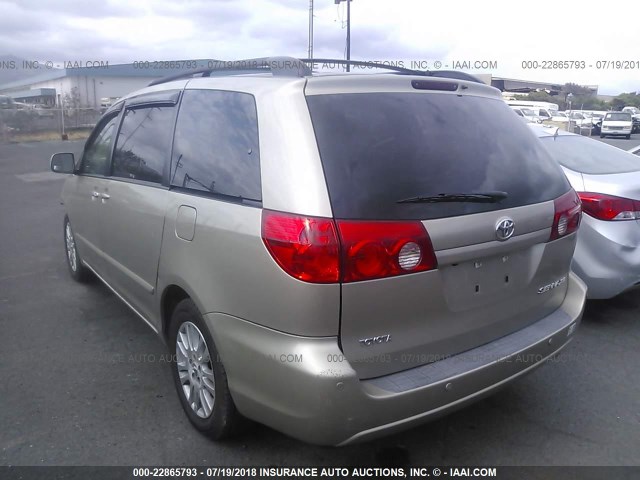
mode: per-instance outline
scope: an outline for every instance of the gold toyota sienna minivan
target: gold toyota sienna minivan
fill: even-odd
[[[395,69],[377,74],[314,74],[303,60],[279,57],[234,62],[160,80],[112,105],[97,124],[78,160],[71,154],[55,154],[50,161],[53,172],[70,174],[63,187],[65,248],[70,275],[79,282],[96,275],[166,342],[176,358],[171,370],[185,414],[197,429],[219,439],[231,434],[245,417],[310,443],[340,445],[384,435],[422,423],[475,401],[542,364],[569,343],[581,318],[587,287],[569,270],[581,217],[581,203],[560,169],[528,127],[503,102],[499,91],[466,74]]]

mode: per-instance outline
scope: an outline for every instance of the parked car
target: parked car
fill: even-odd
[[[567,123],[569,122],[569,118],[567,114],[563,112],[554,112],[551,118],[551,121],[556,122]]]
[[[513,110],[520,116],[521,116],[529,123],[542,123],[539,117],[535,115],[534,111],[532,109],[524,107],[509,107]]]
[[[627,112],[608,112],[604,117],[602,121],[600,133],[600,138],[604,138],[606,136],[624,136],[630,140],[633,127],[631,114]]]
[[[627,106],[622,109],[622,112],[627,112],[632,114],[633,124],[633,129],[632,133],[635,133],[640,132],[640,109],[636,107],[631,106]]]
[[[542,117],[547,117],[544,119],[548,119],[553,116],[558,112],[559,108],[558,104],[547,102],[534,101],[526,100],[517,100],[505,99],[505,101],[509,106],[521,108],[523,107],[531,109],[535,111],[537,116],[540,112]]]
[[[592,116],[593,132],[591,133],[598,135],[600,134],[602,125],[602,122],[607,112],[591,112]]]
[[[40,117],[45,117],[49,118],[54,117],[55,114],[53,109],[51,107],[47,107],[42,105],[37,104],[33,106],[33,110],[36,115]]]
[[[567,177],[581,198],[584,214],[573,261],[572,268],[588,286],[588,298],[607,299],[640,285],[640,257],[638,253],[640,246],[640,162],[637,157],[620,149],[592,139],[566,132],[538,127],[534,129],[550,154],[562,167]]]
[[[118,101],[120,97],[102,97],[100,101],[100,107],[99,112],[102,114],[110,107]]]
[[[591,128],[593,124],[590,116],[586,112],[576,111],[569,111],[568,114],[569,118],[573,124],[579,127],[584,128]]]
[[[536,123],[535,121],[526,116],[525,115],[519,107],[511,107],[512,110],[526,123]]]
[[[10,96],[0,95],[0,122],[4,123],[7,130],[20,130],[27,129],[37,116],[31,105],[23,102],[16,102]]]
[[[558,113],[556,110],[550,110],[546,108],[534,106],[522,106],[518,108],[526,108],[532,111],[534,116],[538,119],[540,124],[545,121],[550,121],[555,114]]]
[[[587,117],[591,123],[590,128],[591,126],[591,133],[597,135],[600,133],[601,126],[602,120],[607,112],[606,111],[581,110],[580,113]]]
[[[114,104],[99,121],[77,163],[71,154],[54,154],[50,169],[69,175],[63,187],[65,253],[71,277],[80,281],[94,273],[166,341],[177,361],[170,366],[178,395],[188,418],[197,429],[219,439],[231,434],[243,415],[307,442],[338,445],[369,439],[428,421],[480,398],[524,374],[559,352],[571,339],[582,314],[587,287],[569,270],[581,216],[580,201],[560,169],[527,126],[516,121],[497,90],[457,71],[458,79],[401,69],[402,74],[314,75],[300,60],[282,58],[245,61],[255,67],[234,76],[218,69],[159,80]]]

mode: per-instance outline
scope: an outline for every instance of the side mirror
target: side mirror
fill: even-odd
[[[73,174],[75,169],[75,164],[74,155],[71,153],[55,153],[50,160],[50,167],[52,171],[56,173],[69,174]]]

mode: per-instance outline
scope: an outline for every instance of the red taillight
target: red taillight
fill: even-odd
[[[334,223],[332,219],[298,216],[264,210],[262,220],[262,238],[272,256],[285,272],[300,280],[313,283],[334,283],[340,280],[339,256],[339,245]]]
[[[581,205],[580,198],[572,188],[569,192],[555,199],[554,204],[555,211],[552,229],[550,237],[550,241],[566,236],[576,231],[579,226],[581,218]]]
[[[333,219],[300,216],[264,210],[262,220],[262,238],[269,252],[285,272],[300,280],[312,283],[354,282],[420,272],[437,268],[436,257],[429,237],[421,222],[353,221],[339,220],[334,223]]]
[[[428,234],[421,222],[361,221],[338,220],[337,224],[342,246],[342,254],[343,282],[351,282],[388,277],[430,270],[437,268],[437,260]]]
[[[640,219],[640,201],[608,195],[598,193],[584,192],[579,192],[579,196],[582,202],[584,212],[589,215],[597,219],[607,221],[633,220]]]

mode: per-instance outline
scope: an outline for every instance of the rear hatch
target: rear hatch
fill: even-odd
[[[494,89],[466,82],[403,77],[380,81],[374,78],[336,80],[310,79],[306,93],[342,249],[343,270],[340,340],[344,354],[362,378],[371,378],[417,366],[474,348],[525,327],[556,310],[564,299],[575,234],[550,242],[560,198],[569,199],[575,212],[574,194],[560,168],[526,126],[516,118]],[[383,266],[387,253],[397,263]],[[416,274],[409,268],[416,262]]]

